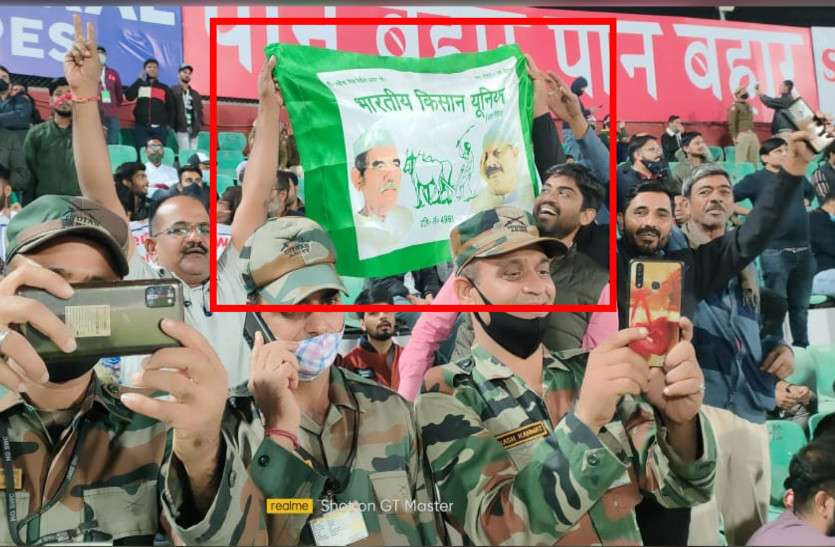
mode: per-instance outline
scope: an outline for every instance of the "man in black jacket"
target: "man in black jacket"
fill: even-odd
[[[661,143],[664,155],[664,159],[668,162],[672,162],[676,161],[676,153],[682,146],[682,138],[684,131],[683,125],[679,116],[675,115],[671,115],[668,119],[666,132],[661,137]]]
[[[692,320],[699,301],[720,290],[766,247],[786,212],[783,206],[801,183],[807,166],[814,154],[803,133],[791,134],[790,153],[780,172],[778,182],[763,194],[744,225],[696,249],[687,248],[670,251],[666,249],[674,223],[673,210],[673,198],[663,183],[645,183],[635,188],[627,198],[624,212],[617,214],[623,237],[618,243],[617,269],[619,323],[621,328],[628,327],[629,283],[628,265],[631,259],[644,257],[677,260],[684,262],[684,274],[682,286],[682,314]],[[646,499],[638,507],[636,512],[645,545],[686,545],[690,520],[690,509],[668,510]]]
[[[831,190],[825,197],[821,198],[822,204],[820,208],[810,213],[809,218],[811,237],[811,246],[817,264],[816,273],[813,279],[813,293],[826,295],[835,299],[835,191]]]
[[[776,98],[769,97],[762,92],[758,83],[755,87],[755,92],[763,104],[769,108],[775,110],[771,128],[773,136],[783,132],[790,132],[795,130],[794,125],[784,110],[788,108],[796,99],[792,95],[794,84],[792,80],[784,80],[779,88],[780,96]]]
[[[156,59],[150,58],[145,61],[140,76],[124,93],[127,100],[137,100],[133,110],[135,125],[135,143],[138,150],[142,148],[151,136],[159,137],[162,142],[166,142],[168,128],[174,124],[176,104],[170,88],[158,80],[159,65]]]
[[[130,221],[139,221],[147,219],[149,215],[149,201],[147,194],[149,185],[144,163],[138,162],[126,162],[118,166],[114,175],[117,197],[125,210]]]
[[[179,149],[197,149],[197,138],[203,124],[202,111],[202,99],[200,93],[191,87],[190,82],[193,69],[191,65],[183,64],[178,70],[179,83],[171,88],[175,103],[175,110],[174,129]]]

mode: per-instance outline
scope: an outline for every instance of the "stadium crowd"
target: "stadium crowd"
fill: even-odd
[[[74,42],[65,59],[65,73],[48,84],[50,115],[42,121],[29,93],[0,65],[0,216],[6,237],[0,291],[0,425],[6,517],[0,515],[0,544],[94,541],[195,544],[472,544],[835,545],[835,352],[809,346],[809,307],[835,303],[835,141],[816,154],[805,131],[784,112],[796,98],[788,79],[777,98],[739,88],[727,110],[732,147],[713,146],[675,114],[662,135],[634,133],[621,120],[615,131],[616,180],[610,180],[609,123],[584,106],[585,78],[568,84],[526,59],[535,94],[530,138],[541,186],[531,211],[490,203],[450,231],[451,262],[388,277],[356,279],[338,275],[335,246],[323,228],[305,215],[303,166],[291,127],[278,123],[284,100],[274,77],[275,58],[265,61],[258,78],[259,105],[249,135],[221,133],[211,166],[200,93],[189,85],[194,68],[184,62],[172,87],[158,81],[159,62],[149,58],[130,87],[107,64],[107,52],[76,16]],[[23,288],[40,289],[58,300],[70,298],[77,284],[150,280],[171,280],[183,290],[184,322],[164,320],[159,328],[178,343],[143,354],[92,359],[72,356],[81,335]],[[683,265],[680,338],[657,368],[632,347],[657,334],[629,324],[630,260],[679,260]],[[216,261],[217,301],[224,304],[609,304],[609,266],[617,270],[617,312],[566,312],[213,312],[209,306],[210,261]],[[399,179],[401,167],[371,168],[382,142],[369,139],[358,155],[354,183],[370,208],[382,176]],[[209,254],[211,200],[217,204],[217,223],[229,228],[229,242],[217,258]],[[316,499],[312,514],[270,514],[270,499]],[[774,110],[771,136],[761,142],[753,129],[752,101]],[[58,358],[42,358],[27,327],[37,330],[61,350]],[[133,128],[121,128],[116,108],[135,100]],[[131,235],[130,225],[147,222],[143,251]],[[249,341],[242,333],[253,318],[263,328]],[[616,222],[619,239],[610,242],[609,222]],[[614,184],[616,211],[607,210]]]

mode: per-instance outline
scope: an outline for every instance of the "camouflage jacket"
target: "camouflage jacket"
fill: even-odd
[[[88,542],[112,542],[116,545],[151,544],[161,526],[159,500],[162,488],[160,469],[170,447],[165,424],[134,413],[122,405],[118,397],[123,388],[112,384],[104,384],[94,376],[78,411],[66,413],[69,424],[56,440],[52,437],[62,427],[53,428],[49,415],[54,413],[39,412],[14,392],[7,392],[0,400],[0,419],[8,432],[16,484],[14,490],[19,536],[22,543],[83,541]],[[13,544],[5,491],[0,496],[0,545]],[[78,465],[72,473],[73,459]],[[70,481],[62,488],[66,476]]]
[[[322,516],[323,499],[338,503],[359,502],[363,505],[363,518],[369,537],[356,545],[437,545],[439,520],[433,512],[410,508],[410,503],[431,504],[431,494],[427,489],[411,406],[396,393],[339,367],[332,366],[330,370],[329,407],[323,428],[303,414],[299,438],[302,451],[288,451],[265,436],[262,419],[253,399],[244,385],[232,390],[222,429],[225,446],[225,457],[217,495],[207,514],[199,521],[188,516],[194,513],[184,492],[187,479],[178,463],[167,468],[166,489],[163,499],[165,513],[176,534],[188,545],[313,545],[314,541],[308,520]],[[265,500],[269,499],[314,499],[314,515],[267,515]],[[330,486],[328,471],[338,480],[348,480],[342,492]],[[351,456],[356,425],[356,452]]]
[[[573,414],[573,405],[581,386],[587,355],[579,349],[548,355],[543,364],[543,398],[538,397],[518,376],[476,344],[470,358],[429,370],[424,380],[424,391],[416,400],[416,414],[433,480],[438,487],[441,500],[452,507],[445,517],[464,537],[465,543],[478,545],[541,544],[640,544],[642,540],[633,510],[645,492],[655,497],[664,507],[687,507],[708,501],[712,493],[716,459],[715,438],[707,420],[700,415],[702,457],[689,465],[682,462],[665,441],[666,431],[657,424],[652,407],[640,398],[623,397],[611,422],[596,435]]]

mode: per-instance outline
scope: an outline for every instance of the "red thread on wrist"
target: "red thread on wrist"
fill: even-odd
[[[69,98],[72,102],[77,103],[97,102],[99,100],[99,96],[85,97],[78,96],[70,93]]]
[[[289,439],[292,442],[294,449],[298,449],[300,447],[300,443],[297,435],[283,429],[277,428],[265,428],[265,433],[269,436],[275,435]]]

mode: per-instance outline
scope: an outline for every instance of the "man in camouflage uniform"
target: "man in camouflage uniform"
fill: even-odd
[[[165,510],[178,536],[187,544],[306,545],[317,544],[422,545],[438,543],[436,520],[425,483],[415,425],[410,405],[396,393],[335,365],[345,321],[342,312],[260,313],[275,341],[266,343],[260,333],[255,336],[249,383],[232,391],[221,430],[225,450],[216,468],[214,488],[201,488],[202,477],[187,470],[206,466],[174,461],[167,470]],[[250,237],[240,255],[250,302],[262,304],[335,304],[346,291],[334,267],[335,251],[330,238],[318,224],[302,216],[270,219]],[[314,500],[313,514],[266,514],[270,498]],[[352,536],[330,536],[322,530],[332,520],[340,521],[344,529],[355,529]],[[360,503],[358,512],[345,507],[352,502]]]
[[[136,414],[123,405],[119,396],[129,390],[100,382],[93,372],[96,358],[44,363],[27,340],[10,326],[28,324],[50,338],[64,352],[71,353],[77,345],[73,330],[39,302],[15,294],[23,287],[40,288],[60,299],[70,298],[73,284],[95,281],[120,281],[128,272],[126,253],[129,235],[127,224],[115,214],[89,200],[78,197],[48,195],[35,200],[15,216],[8,226],[5,276],[0,283],[0,382],[6,389],[0,401],[0,456],[3,466],[0,481],[0,545],[74,541],[111,542],[115,544],[150,544],[160,528],[160,469],[168,450],[165,424]],[[163,324],[163,330],[187,347],[166,350],[166,363],[205,367],[213,358],[195,348],[209,345],[198,333],[183,323]]]
[[[475,340],[470,357],[429,371],[416,404],[416,414],[432,475],[443,502],[451,506],[444,516],[469,544],[640,544],[642,540],[633,509],[646,493],[667,506],[690,506],[710,499],[717,451],[709,423],[700,413],[704,381],[691,345],[692,326],[685,318],[681,324],[684,339],[670,351],[663,368],[650,369],[645,359],[627,347],[648,335],[644,329],[626,329],[607,339],[588,355],[578,349],[547,355],[542,344],[545,312],[474,314]],[[550,304],[554,298],[554,286],[549,273],[549,261],[566,250],[555,239],[539,237],[534,218],[521,210],[505,207],[483,212],[453,228],[450,238],[456,265],[456,288],[462,304]]]

